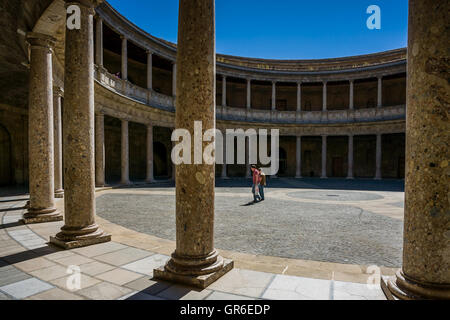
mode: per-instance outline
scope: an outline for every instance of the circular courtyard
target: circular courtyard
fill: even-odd
[[[215,247],[222,249],[251,254],[288,258],[363,265],[374,265],[390,267],[401,267],[403,223],[401,218],[392,216],[391,212],[402,210],[399,205],[404,197],[402,192],[369,191],[363,190],[338,190],[298,189],[292,188],[292,183],[287,187],[281,187],[282,183],[278,182],[276,187],[267,189],[265,201],[252,205],[252,195],[249,187],[232,187],[224,185],[216,188],[215,213]],[[108,221],[139,232],[170,240],[175,240],[175,193],[173,187],[155,187],[151,188],[135,188],[106,191],[97,197],[97,214]]]

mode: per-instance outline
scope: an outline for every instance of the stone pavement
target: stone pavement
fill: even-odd
[[[20,194],[15,196],[0,198],[0,299],[29,299],[34,300],[87,299],[106,300],[123,299],[138,300],[187,299],[191,300],[214,299],[224,300],[259,299],[385,299],[379,285],[372,288],[366,284],[372,277],[372,269],[362,265],[333,263],[276,257],[228,250],[220,250],[224,258],[234,258],[236,268],[203,291],[151,279],[153,269],[164,264],[175,246],[173,241],[132,230],[98,217],[98,222],[105,230],[113,235],[113,242],[65,251],[47,244],[50,235],[54,235],[62,225],[62,222],[56,222],[25,226],[18,222],[23,212],[27,196]],[[129,189],[103,190],[96,195],[100,196],[124,192],[135,195],[148,189]],[[392,275],[397,270],[380,266],[379,271],[386,275]],[[73,280],[79,269],[80,273],[80,287],[69,286],[78,283]],[[63,208],[63,200],[57,200],[58,208]],[[128,210],[123,210],[121,214],[126,215]]]

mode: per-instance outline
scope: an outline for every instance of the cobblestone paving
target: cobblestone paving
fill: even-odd
[[[290,258],[365,265],[377,265],[389,267],[401,267],[401,261],[403,221],[377,214],[346,203],[330,204],[320,200],[328,194],[337,194],[346,201],[362,201],[384,199],[379,194],[349,191],[332,192],[311,190],[294,192],[294,197],[299,195],[314,199],[312,195],[317,194],[317,202],[303,202],[278,199],[277,194],[285,192],[280,188],[271,188],[267,190],[266,201],[253,205],[248,205],[252,198],[248,188],[242,188],[238,183],[238,187],[220,187],[216,189],[216,205],[215,244],[217,248],[247,253]],[[175,241],[175,197],[173,188],[141,188],[144,194],[122,193],[104,194],[97,198],[97,213],[105,219],[136,231]],[[340,201],[332,197],[332,201]]]

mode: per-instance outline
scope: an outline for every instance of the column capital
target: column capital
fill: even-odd
[[[85,7],[94,9],[104,2],[102,1],[104,0],[64,0],[65,2],[65,6],[67,7],[71,5],[80,5]]]
[[[355,79],[349,79],[349,83],[354,83],[355,81]]]
[[[227,76],[226,75],[222,75],[222,79],[225,80],[227,79]]]
[[[146,49],[146,54],[149,55],[153,55],[154,54],[153,50],[149,49]]]
[[[26,38],[27,42],[33,47],[38,48],[42,48],[52,50],[56,43],[56,39],[52,36],[40,33],[33,32],[29,32],[28,34],[27,32]]]
[[[327,85],[328,81],[329,80],[324,80],[321,82],[325,85]]]
[[[300,86],[304,83],[303,82],[302,80],[299,80],[295,83],[298,83],[296,84]]]
[[[126,40],[127,42],[128,38],[126,35],[121,34],[120,37],[122,41]]]

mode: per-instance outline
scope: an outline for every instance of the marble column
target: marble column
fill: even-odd
[[[302,137],[301,136],[297,136],[296,139],[296,178],[302,178],[301,171],[301,166],[302,162],[301,158],[302,152],[302,146],[301,141]]]
[[[272,94],[271,105],[272,111],[275,111],[276,109],[276,82],[274,81],[272,81]]]
[[[382,107],[382,78],[380,75],[378,78],[378,82],[377,99],[377,107]]]
[[[104,114],[99,113],[95,115],[95,175],[96,187],[104,187],[106,183],[105,178],[105,152],[104,135],[105,137],[104,128]]]
[[[99,67],[103,67],[103,20],[101,17],[97,17],[96,22],[96,51],[95,62]]]
[[[324,81],[323,84],[323,111],[326,112],[327,110],[327,81]]]
[[[94,87],[93,24],[94,6],[98,4],[98,1],[83,0],[75,1],[66,2],[66,6],[76,3],[80,9],[81,28],[72,30],[66,28],[65,47],[65,94],[63,118],[63,146],[65,190],[64,211],[64,225],[56,236],[50,238],[51,243],[69,249],[110,241],[111,236],[103,232],[95,222],[95,188],[94,123]]]
[[[382,176],[381,172],[382,158],[382,136],[381,134],[377,134],[376,143],[376,169],[375,180],[381,180]]]
[[[424,0],[409,0],[408,64],[406,134],[406,166],[403,265],[395,277],[388,279],[387,284],[382,280],[382,286],[388,298],[407,299],[450,299],[450,256],[449,171],[450,150],[448,147],[450,126],[448,118],[448,94],[450,90],[448,79],[448,63],[449,59],[448,46],[448,13],[450,5],[447,0],[428,1]]]
[[[173,97],[176,97],[177,95],[177,65],[176,61],[173,65],[172,70],[173,68],[172,75],[172,93]]]
[[[124,80],[128,80],[128,42],[126,37],[125,36],[121,36],[122,43],[121,54],[121,78]]]
[[[147,51],[147,88],[148,90],[152,90],[153,86],[152,83],[153,83],[152,79],[153,75],[153,54],[151,51]]]
[[[146,166],[146,183],[150,183],[154,182],[154,167],[153,162],[154,158],[153,151],[153,126],[148,124],[147,129],[147,155],[146,157],[147,161]]]
[[[297,85],[297,111],[300,112],[301,110],[301,104],[302,100],[301,91],[301,87],[302,83],[300,82],[298,82]]]
[[[222,107],[226,107],[227,90],[227,78],[228,77],[224,76],[222,78]]]
[[[202,288],[206,287],[233,268],[233,262],[223,259],[214,247],[214,202],[215,164],[183,164],[177,165],[176,176],[176,249],[168,263],[163,267],[154,270],[154,276],[158,279],[184,283]],[[182,128],[188,130],[193,137],[194,121],[202,121],[202,130],[215,129],[215,94],[214,90],[215,76],[215,0],[179,0],[179,25],[177,58],[178,64],[177,84],[178,92],[176,104],[176,128]],[[196,81],[192,81],[194,71]],[[204,141],[203,148],[209,144]]]
[[[62,214],[55,208],[54,193],[54,184],[53,127],[53,92],[52,69],[52,61],[53,47],[56,41],[51,37],[43,34],[33,33],[27,33],[27,40],[30,45],[31,54],[29,84],[28,130],[29,166],[29,184],[30,202],[29,207],[22,220],[25,223],[38,223],[62,220]]]
[[[353,170],[354,164],[354,137],[351,133],[348,137],[348,170],[347,179],[354,179],[354,168]]]
[[[354,80],[350,80],[350,85],[349,102],[349,109],[352,110],[354,109]]]
[[[54,131],[54,178],[55,198],[63,198],[64,194],[63,185],[62,160],[62,105],[63,89],[59,87],[54,87],[53,89],[54,101],[53,99]]]
[[[322,161],[321,160],[322,165],[322,169],[321,178],[323,179],[327,178],[327,137],[326,135],[322,135],[322,151],[321,155]]]
[[[247,109],[251,109],[251,80],[249,79],[247,79],[247,99],[246,97],[247,105]]]
[[[126,120],[121,119],[121,181],[120,183],[124,185],[128,185],[130,184],[129,175],[129,122]]]

